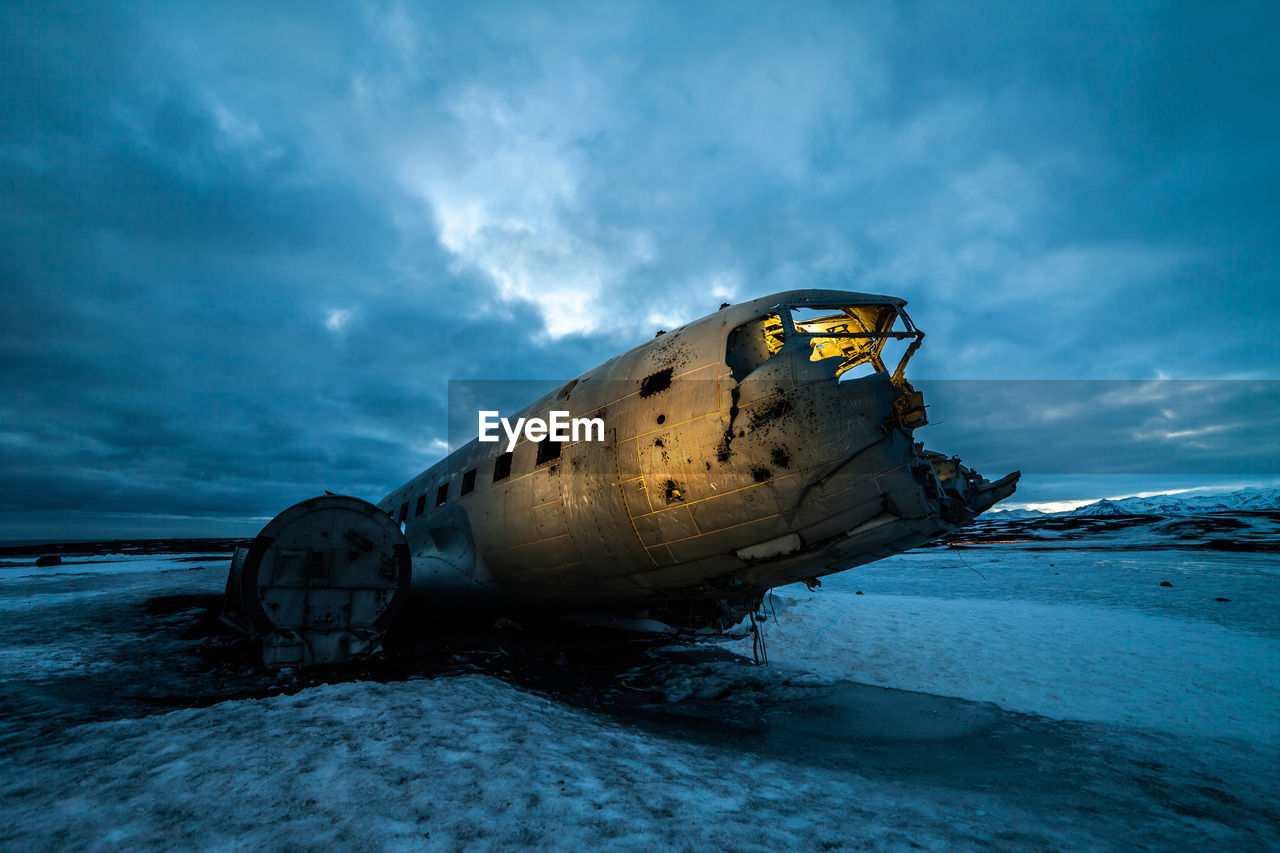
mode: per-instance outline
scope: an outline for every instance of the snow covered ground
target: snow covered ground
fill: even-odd
[[[1280,555],[1152,548],[1122,550],[1023,543],[923,549],[826,579],[821,590],[779,589],[765,630],[770,666],[752,667],[749,637],[696,643],[618,638],[593,653],[618,664],[603,677],[575,667],[580,647],[548,652],[545,669],[567,673],[553,682],[531,677],[510,661],[522,655],[505,639],[435,669],[383,669],[322,678],[266,675],[234,657],[210,663],[209,603],[226,579],[221,555],[153,555],[35,570],[29,562],[0,569],[0,832],[0,849],[685,849],[1275,849],[1280,846],[1276,775],[1280,765]]]

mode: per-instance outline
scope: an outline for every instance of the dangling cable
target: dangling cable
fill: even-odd
[[[756,617],[756,609],[754,606],[749,613],[753,636],[753,660],[758,665],[762,663],[766,665],[768,664],[766,641]]]
[[[768,593],[768,601],[770,616],[775,625],[779,624],[774,604],[773,590],[771,588]],[[779,631],[781,632],[781,628],[779,627]]]
[[[973,567],[957,552],[956,555],[960,562],[965,565],[968,569],[981,577],[985,582],[987,579],[984,574]]]

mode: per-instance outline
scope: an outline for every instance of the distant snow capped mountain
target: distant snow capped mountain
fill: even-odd
[[[997,509],[984,513],[983,517],[992,518],[1000,520],[1019,520],[1048,517],[1050,514],[1035,510],[1022,509],[1004,510]]]
[[[1121,515],[1144,514],[1143,510],[1136,509],[1130,510],[1121,505],[1126,501],[1133,500],[1144,500],[1136,498],[1132,498],[1119,501],[1113,501],[1105,499],[1059,514],[1075,516],[1108,516]]]
[[[1200,495],[1158,495],[1146,497],[1134,497],[1117,500],[1102,500],[1076,509],[1066,514],[1077,516],[1130,515],[1182,515],[1219,512],[1280,510],[1280,488],[1248,489],[1229,493]]]
[[[1018,520],[1049,517],[1072,516],[1167,515],[1191,515],[1205,513],[1251,511],[1280,511],[1280,488],[1253,488],[1228,493],[1201,495],[1187,495],[1169,494],[1111,500],[1105,499],[1067,511],[1051,513],[1023,509],[994,511],[984,514],[989,518],[1001,520]]]

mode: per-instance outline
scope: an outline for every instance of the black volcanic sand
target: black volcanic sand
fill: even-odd
[[[1079,547],[1095,550],[1200,550],[1235,552],[1280,552],[1280,511],[1256,511],[1178,516],[1142,515],[1090,516],[1051,516],[1039,519],[1001,519],[999,514],[980,518],[972,524],[924,547],[978,547],[1016,543],[1025,549]]]

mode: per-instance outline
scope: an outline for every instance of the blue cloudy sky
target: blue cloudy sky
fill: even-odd
[[[794,287],[825,286],[901,295],[928,336],[912,375],[933,380],[1145,380],[1131,386],[1029,383],[1040,395],[1071,391],[1074,417],[1023,405],[1018,432],[1039,455],[1019,497],[1032,502],[1225,482],[1274,482],[1280,303],[1280,17],[1275,3],[800,3],[272,4],[6,2],[0,12],[0,312],[0,538],[253,534],[278,509],[327,488],[376,499],[440,457],[448,379],[570,377],[643,340],[730,302]],[[932,445],[999,468],[1012,446],[934,403]],[[1123,436],[1144,459],[1111,466],[1079,448],[1090,422],[1135,400],[1147,408]]]

